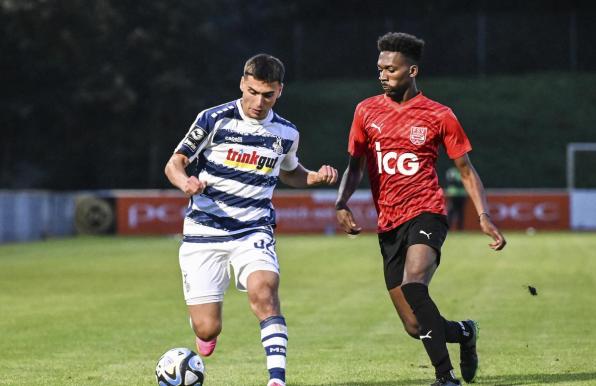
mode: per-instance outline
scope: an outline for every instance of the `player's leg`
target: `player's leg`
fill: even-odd
[[[420,334],[418,322],[410,306],[406,301],[400,286],[399,286],[389,290],[390,297],[406,331],[412,338],[419,339]],[[469,334],[468,322],[459,322],[447,320],[442,317],[443,322],[445,329],[445,337],[447,343],[462,343],[468,341],[466,339]]]
[[[215,302],[217,303],[212,303],[188,305],[188,308],[190,316],[191,324],[196,336],[196,344],[198,352],[203,356],[210,356],[213,352],[216,346],[217,338],[221,332],[222,328],[222,302]]]
[[[400,286],[399,286],[389,290],[389,294],[393,304],[401,320],[405,330],[412,338],[419,339],[420,334],[418,322],[410,306],[407,302],[404,296]]]
[[[190,317],[191,326],[195,334],[197,349],[202,356],[210,356],[215,348],[217,337],[222,331],[222,309],[224,293],[229,284],[230,277],[228,267],[228,254],[226,248],[230,248],[228,242],[209,243],[191,243],[185,242],[180,246],[179,261],[183,279],[183,290]]]
[[[259,321],[281,314],[279,296],[278,298],[279,275],[275,272],[264,270],[258,270],[253,272],[248,276],[247,285],[248,298],[251,309]]]
[[[269,372],[270,378],[268,385],[285,385],[285,379],[286,357],[288,339],[286,322],[281,313],[278,295],[278,290],[279,278],[277,273],[269,271],[255,271],[249,275],[247,284],[248,290],[248,296],[251,308],[260,323],[261,333],[261,339],[267,358],[267,367]]]
[[[419,324],[420,338],[435,369],[436,378],[440,382],[446,381],[457,385],[452,369],[453,370],[446,344],[445,331],[443,320],[438,309],[429,294],[428,285],[436,269],[437,254],[435,250],[428,245],[416,244],[409,247],[407,252],[403,283],[401,287],[404,297],[412,309]]]
[[[281,313],[278,291],[279,285],[279,268],[274,248],[275,242],[272,234],[259,232],[238,241],[238,246],[231,261],[235,272],[237,289],[248,291],[248,298],[251,309],[259,321],[261,330],[261,341],[267,357],[267,367],[269,374],[268,386],[285,386],[286,355],[288,338],[286,322]]]
[[[380,248],[383,259],[383,265],[385,282],[392,302],[401,320],[405,330],[412,338],[419,339],[419,326],[410,306],[405,299],[402,291],[400,287],[403,280],[407,247],[406,239],[408,227],[408,222],[390,231],[378,234]]]
[[[401,288],[405,267],[405,261],[407,250],[407,234],[411,225],[407,223],[391,231],[379,234],[379,242],[384,261],[384,272],[386,284],[392,302],[401,320],[405,330],[412,338],[419,339],[419,324],[410,306],[404,296]],[[462,326],[461,322],[454,322],[443,319],[446,333],[446,339],[448,343],[462,343]],[[418,231],[415,235],[426,237]]]
[[[423,213],[412,220],[409,224],[407,232],[408,245],[406,255],[403,280],[401,287],[404,297],[411,308],[419,324],[420,338],[435,369],[438,384],[456,384],[459,382],[454,378],[453,369],[446,346],[447,341],[445,320],[441,315],[436,305],[430,296],[428,286],[440,262],[440,251],[447,234],[447,224],[445,216],[429,213]]]

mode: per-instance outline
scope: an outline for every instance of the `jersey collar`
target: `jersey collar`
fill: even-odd
[[[251,118],[245,115],[241,103],[241,99],[239,99],[235,101],[240,115],[243,121],[245,121],[248,123],[256,125],[263,125],[272,121],[274,114],[272,109],[269,111],[267,116],[262,120]]]
[[[420,91],[415,96],[408,100],[404,102],[400,103],[396,102],[390,98],[390,97],[383,93],[383,97],[386,102],[391,105],[400,109],[402,108],[406,108],[416,103],[420,100],[424,98],[423,93],[424,92]]]

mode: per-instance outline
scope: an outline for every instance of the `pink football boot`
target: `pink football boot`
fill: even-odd
[[[214,339],[206,342],[196,337],[196,344],[198,351],[200,355],[206,357],[211,355],[215,349],[217,341],[217,338]]]

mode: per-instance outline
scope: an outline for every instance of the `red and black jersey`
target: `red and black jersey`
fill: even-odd
[[[366,156],[372,194],[378,215],[378,232],[384,232],[394,228],[423,212],[445,214],[445,202],[435,169],[439,146],[443,145],[449,157],[453,159],[463,156],[472,149],[471,145],[460,124],[450,108],[432,100],[420,94],[401,104],[384,95],[368,98],[357,105],[349,137],[348,151],[351,156],[356,157]]]

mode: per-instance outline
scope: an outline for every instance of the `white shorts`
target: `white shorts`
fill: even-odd
[[[275,250],[275,239],[271,234],[259,231],[247,235],[234,240],[209,242],[183,242],[179,251],[179,262],[182,274],[184,296],[187,305],[211,303],[223,301],[224,294],[229,285],[231,275],[230,266],[233,268],[237,290],[247,291],[247,279],[250,273],[261,270],[274,272],[279,274],[279,266]]]

